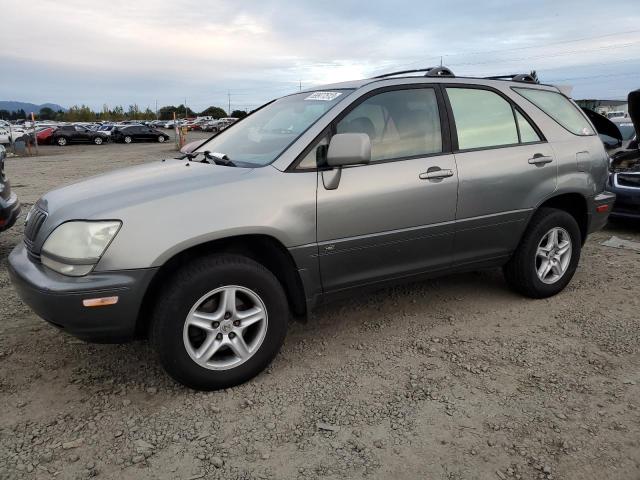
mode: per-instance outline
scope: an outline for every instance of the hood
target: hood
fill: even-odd
[[[250,175],[252,169],[214,165],[172,159],[168,159],[122,169],[88,179],[47,193],[40,199],[39,204],[49,212],[52,220],[65,221],[71,219],[91,219],[108,218],[109,212],[113,212],[129,206],[142,204],[202,189],[207,189],[224,184],[230,184]]]
[[[629,115],[633,123],[636,133],[636,139],[631,141],[623,148],[611,155],[610,170],[614,173],[634,172],[634,174],[640,173],[640,151],[638,147],[638,133],[640,130],[640,90],[636,90],[629,93],[628,98],[628,107]]]
[[[630,92],[628,96],[628,111],[636,132],[636,138],[640,129],[640,89]]]
[[[587,108],[582,108],[583,111],[591,121],[595,128],[598,134],[607,136],[615,139],[620,142],[622,141],[622,136],[618,128],[612,121],[605,117]]]

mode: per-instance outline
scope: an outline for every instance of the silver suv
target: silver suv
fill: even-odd
[[[607,155],[591,123],[574,103],[553,87],[540,85],[525,74],[506,79],[458,78],[442,67],[326,86],[274,100],[216,136],[182,159],[169,159],[120,170],[46,193],[28,214],[24,240],[8,257],[12,280],[23,300],[46,321],[85,340],[114,342],[148,334],[166,371],[176,380],[196,389],[220,389],[244,382],[265,368],[281,348],[290,318],[304,319],[315,306],[329,299],[393,283],[465,270],[502,266],[509,286],[529,297],[544,298],[562,291],[574,275],[587,234],[604,226],[616,195],[606,192]]]

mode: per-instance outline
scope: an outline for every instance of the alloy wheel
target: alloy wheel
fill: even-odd
[[[572,241],[570,235],[564,228],[558,227],[554,227],[545,234],[540,241],[537,248],[535,262],[536,270],[539,280],[546,284],[555,284],[566,272],[572,259]]]
[[[183,343],[191,359],[203,368],[214,370],[226,370],[234,368],[249,360],[260,348],[266,335],[268,323],[267,311],[263,301],[257,294],[248,288],[233,285],[218,288],[207,293],[196,302],[185,319],[183,330]]]

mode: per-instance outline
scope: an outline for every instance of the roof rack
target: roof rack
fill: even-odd
[[[483,77],[487,79],[498,80],[510,80],[515,82],[532,83],[536,84],[540,83],[538,79],[535,71],[533,71],[529,74],[516,74],[496,76]]]
[[[448,68],[443,66],[436,66],[427,68],[398,71],[380,75],[372,78],[379,79],[393,76],[403,74],[425,72],[424,77],[455,77],[454,73]]]

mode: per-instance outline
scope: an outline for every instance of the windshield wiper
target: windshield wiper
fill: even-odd
[[[179,159],[186,159],[189,161],[193,161],[200,155],[204,155],[205,159],[202,163],[206,162],[224,166],[236,167],[237,165],[229,159],[227,155],[225,154],[214,152],[207,151],[203,152],[195,152],[183,154],[185,155]]]
[[[218,165],[229,166],[234,167],[237,165],[230,160],[226,154],[217,152],[203,151],[204,155],[206,159],[213,162]]]

